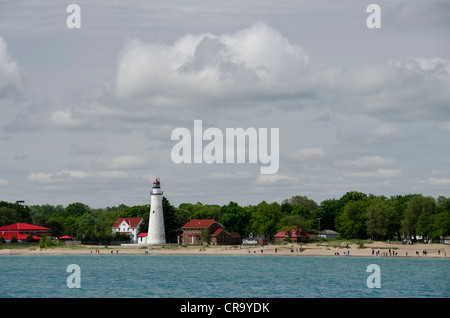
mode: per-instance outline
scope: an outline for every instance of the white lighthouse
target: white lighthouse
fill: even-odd
[[[157,178],[153,183],[153,187],[151,193],[151,205],[150,210],[148,231],[147,240],[147,245],[157,245],[166,244],[166,241],[164,225],[164,217],[163,212],[162,199],[163,193],[160,187],[160,183]]]

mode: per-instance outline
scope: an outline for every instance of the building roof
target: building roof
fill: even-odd
[[[17,240],[26,240],[26,239],[28,235],[19,233],[17,232],[5,232],[4,234],[0,233],[0,237],[3,236],[5,240],[11,240],[12,236],[15,236]],[[35,240],[40,240],[41,238],[40,236],[32,235],[32,238]]]
[[[186,223],[182,228],[207,228],[213,224],[215,222],[217,222],[213,219],[193,219]]]
[[[226,232],[224,233],[229,234],[226,230],[222,228],[218,228],[215,232],[210,235],[215,236],[216,236],[220,234],[222,232]]]
[[[0,227],[0,232],[18,232],[37,231],[49,231],[52,229],[48,228],[34,225],[25,223],[15,223],[17,224],[13,224]]]
[[[296,229],[292,229],[291,231],[291,235],[289,236],[294,237],[304,236],[308,237],[311,236],[311,235],[305,232],[301,229],[299,229],[300,231],[298,235]],[[284,231],[280,231],[273,236],[276,237],[289,237],[288,233],[287,233]]]
[[[332,230],[326,229],[327,230],[323,230],[318,233],[321,234],[331,234],[336,235],[341,234]]]
[[[61,236],[56,239],[60,240],[69,240],[73,239],[73,237],[66,235],[62,236]]]
[[[122,222],[125,221],[129,226],[134,228],[138,227],[143,218],[137,217],[139,218],[118,218],[112,227],[115,228],[119,227]]]

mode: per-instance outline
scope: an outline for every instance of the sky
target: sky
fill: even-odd
[[[223,205],[233,201],[244,206],[267,202],[280,202],[297,194],[317,201],[340,197],[350,190],[385,196],[419,193],[435,197],[450,196],[450,43],[450,4],[446,1],[388,0],[359,1],[354,0],[204,1],[23,1],[1,0],[0,5],[0,200],[12,202],[23,199],[27,205],[84,203],[93,208],[149,204],[152,183],[158,176],[166,198],[175,206],[185,202]],[[226,129],[278,129],[279,166],[275,174],[261,174],[262,160],[251,162],[176,163],[171,153],[178,141],[171,137],[176,128],[186,128],[191,134],[194,151],[194,120],[202,120],[202,131],[212,128],[223,133],[223,145]],[[79,5],[79,28],[68,28],[69,4]],[[380,28],[369,28],[367,21],[373,12],[366,10],[371,3],[378,4]],[[211,142],[200,134],[200,149]],[[268,142],[267,148],[274,149],[275,144]]]

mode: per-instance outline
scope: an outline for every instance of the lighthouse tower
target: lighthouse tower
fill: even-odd
[[[157,245],[166,244],[166,241],[164,225],[164,219],[162,201],[162,197],[163,193],[160,187],[160,183],[158,179],[153,182],[153,187],[151,193],[151,203],[149,221],[147,240],[147,245]]]

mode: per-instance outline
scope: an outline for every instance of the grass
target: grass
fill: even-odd
[[[372,243],[372,240],[349,239],[333,239],[331,240],[327,240],[326,242],[322,243],[318,243],[319,246],[322,246],[336,248],[348,248],[346,247],[351,248],[350,244],[355,244],[357,245],[359,249],[368,248],[370,248],[364,245]]]

